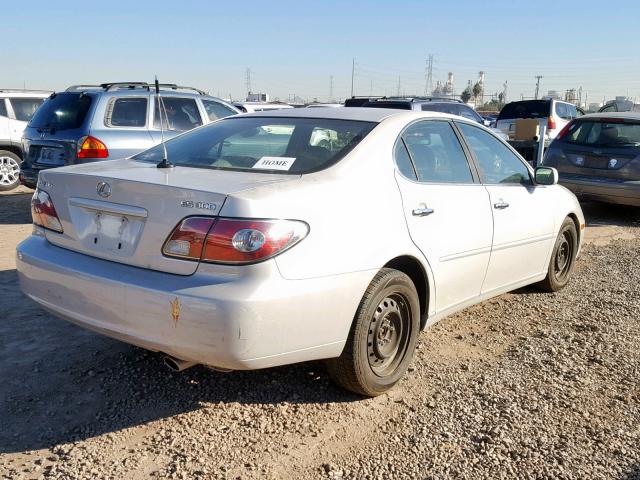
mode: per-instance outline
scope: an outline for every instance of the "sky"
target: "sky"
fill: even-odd
[[[461,92],[469,81],[476,82],[479,70],[485,71],[485,94],[501,92],[506,80],[508,100],[533,97],[537,75],[541,75],[540,93],[582,88],[583,101],[598,102],[621,94],[640,99],[640,58],[636,52],[640,41],[637,31],[640,4],[637,0],[525,1],[478,0],[396,1],[220,1],[184,0],[171,2],[138,0],[97,2],[31,0],[26,3],[0,0],[3,21],[3,39],[0,43],[0,88],[23,88],[61,90],[72,84],[92,84],[113,81],[152,81],[156,74],[161,82],[195,86],[218,96],[239,99],[246,95],[249,68],[251,91],[268,93],[285,101],[295,95],[310,100],[326,101],[351,96],[352,64],[355,95],[425,94],[427,57],[433,54],[433,81],[445,81],[448,72],[453,72],[455,92]]]

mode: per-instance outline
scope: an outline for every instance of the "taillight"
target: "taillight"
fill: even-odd
[[[263,220],[197,217],[187,217],[174,230],[163,246],[163,253],[167,256],[191,260],[201,260],[207,262],[231,264],[245,264],[258,262],[275,256],[290,248],[304,238],[310,230],[305,222],[290,220]]]
[[[40,189],[36,189],[31,200],[31,208],[33,223],[45,228],[59,233],[63,233],[63,228],[57,214],[54,206],[48,193]]]
[[[85,136],[78,139],[77,158],[107,158],[109,155],[108,149],[104,143],[98,139],[92,136]]]
[[[561,140],[564,138],[570,129],[570,128],[574,123],[574,121],[571,121],[561,129],[556,138],[556,139]]]
[[[547,125],[547,129],[550,130],[556,129],[557,125],[555,119],[549,115]]]

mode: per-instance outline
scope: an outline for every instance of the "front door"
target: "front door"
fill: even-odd
[[[396,180],[401,193],[404,212],[411,238],[425,256],[434,274],[435,288],[435,307],[438,312],[454,307],[479,295],[489,260],[493,226],[488,192],[478,181],[471,169],[466,155],[450,122],[437,120],[426,120],[414,123],[406,129],[396,143],[394,155],[398,169]]]
[[[470,124],[459,122],[457,124],[476,159],[482,180],[489,194],[494,223],[493,245],[488,270],[481,292],[488,293],[530,279],[539,275],[545,270],[549,253],[553,242],[554,224],[552,191],[547,187],[534,185],[530,171],[523,161],[497,138],[484,130]]]

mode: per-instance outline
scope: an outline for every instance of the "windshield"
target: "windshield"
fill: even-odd
[[[36,112],[28,126],[39,129],[64,130],[79,128],[83,124],[92,101],[91,97],[82,93],[71,93],[66,92],[55,94],[46,101]]]
[[[482,123],[482,117],[470,107],[460,104],[451,102],[449,103],[422,103],[422,111],[432,111],[446,113],[463,117],[473,121]]]
[[[234,117],[188,132],[165,143],[169,161],[175,165],[230,170],[267,171],[283,173],[302,174],[324,169],[340,160],[360,142],[377,124],[370,122],[314,118],[252,117]],[[158,145],[133,157],[132,159],[158,163],[163,159],[163,145]]]
[[[550,116],[550,100],[531,100],[529,101],[523,101],[513,102],[505,105],[498,116],[498,120],[528,118],[545,118]]]
[[[613,147],[640,146],[640,122],[635,122],[626,120],[612,119],[600,119],[591,121],[587,120],[577,122],[569,126],[569,130],[567,134],[564,138],[565,142],[569,143],[601,147]]]

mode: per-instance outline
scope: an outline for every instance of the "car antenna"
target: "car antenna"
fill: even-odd
[[[157,168],[173,168],[174,166],[168,159],[167,149],[164,140],[163,123],[162,112],[166,113],[164,114],[168,124],[168,117],[164,108],[164,103],[160,96],[159,91],[159,83],[156,75],[155,80],[156,99],[158,111],[160,112],[160,122],[161,138],[161,142],[163,149],[163,157],[162,161],[157,164]]]

